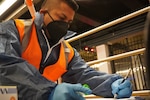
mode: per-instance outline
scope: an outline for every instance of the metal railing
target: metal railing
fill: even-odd
[[[144,53],[145,49],[146,48],[141,48],[143,49],[140,49],[128,52],[120,54],[113,56],[108,57],[103,59],[96,60],[88,62],[86,63],[90,65],[91,65],[103,62],[110,61],[118,59],[127,57],[135,55]]]
[[[72,42],[87,36],[95,33],[110,27],[125,21],[140,15],[145,13],[149,11],[150,10],[150,6],[147,7],[137,11],[125,16],[110,22],[106,24],[100,26],[89,31],[83,33],[79,35],[67,40],[68,42]],[[145,52],[145,48],[141,48],[143,49],[140,49],[124,53],[112,56],[102,59],[91,61],[86,63],[90,65],[97,64],[103,62],[107,62],[123,58],[133,56],[140,55],[138,54],[143,54]],[[149,95],[150,90],[147,91],[149,92],[144,92],[144,95],[149,96],[150,94]],[[141,93],[137,94],[140,95],[140,94]]]
[[[146,7],[142,9],[132,13],[120,18],[105,24],[91,30],[83,33],[79,35],[74,37],[67,40],[68,42],[72,42],[87,36],[95,33],[110,27],[112,26],[120,23],[135,17],[145,13],[149,11],[150,10],[150,6],[149,6],[147,7]],[[105,58],[105,59],[96,60],[88,62],[86,63],[90,65],[95,64],[102,62],[110,61],[122,58],[131,56],[139,54],[144,53],[145,49],[144,47],[143,49],[139,49],[139,50],[132,51],[117,55]]]
[[[146,7],[142,9],[132,13],[120,18],[105,24],[91,30],[86,32],[74,37],[67,40],[69,42],[73,42],[74,41],[82,38],[95,33],[110,27],[125,21],[127,20],[135,17],[145,13],[149,11],[150,10],[150,6],[149,6],[147,7]]]

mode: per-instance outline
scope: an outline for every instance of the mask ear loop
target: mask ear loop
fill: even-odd
[[[47,12],[49,16],[52,20],[53,21],[55,21],[52,17],[48,11]],[[70,22],[68,22],[68,29],[70,26]]]
[[[54,20],[48,11],[47,12],[50,18],[54,21]]]

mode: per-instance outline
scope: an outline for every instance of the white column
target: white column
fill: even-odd
[[[104,44],[100,45],[96,47],[97,53],[97,59],[101,59],[105,58],[109,56],[108,46]],[[112,68],[111,70],[110,62],[103,62],[99,64],[98,63],[99,71],[108,73],[112,73]]]

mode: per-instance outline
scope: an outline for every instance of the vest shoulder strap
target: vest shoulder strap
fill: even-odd
[[[32,29],[33,21],[33,19],[23,20],[19,19],[15,19],[15,23],[17,28],[19,32],[21,45],[22,45],[22,52],[24,52],[27,47],[27,46],[29,42],[30,37],[29,39],[30,36],[30,33]]]
[[[63,41],[65,52],[66,57],[66,61],[69,63],[72,59],[74,55],[74,51],[72,47],[67,41]]]

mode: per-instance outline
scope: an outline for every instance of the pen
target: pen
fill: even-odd
[[[131,71],[131,68],[129,68],[128,73],[126,75],[123,79],[121,83],[123,83],[128,77]],[[114,93],[114,98],[118,97],[117,96],[117,92],[115,95]]]

